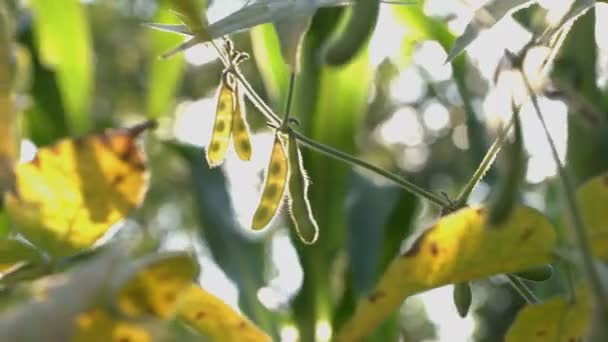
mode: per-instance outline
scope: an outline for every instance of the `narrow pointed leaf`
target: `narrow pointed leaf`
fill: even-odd
[[[594,254],[598,257],[604,260],[608,260],[608,173],[603,174],[595,177],[583,184],[577,191],[577,197],[580,203],[581,213],[590,239]]]

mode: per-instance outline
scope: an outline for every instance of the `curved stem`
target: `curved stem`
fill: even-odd
[[[333,158],[338,159],[352,165],[362,167],[393,181],[406,190],[422,198],[426,199],[439,206],[443,207],[447,207],[451,204],[447,200],[412,183],[393,173],[345,153],[315,141],[295,131],[293,131],[296,138],[304,145],[310,148]]]
[[[554,142],[548,131],[545,120],[541,113],[537,98],[523,70],[520,70],[527,91],[530,95],[533,106],[542,126],[558,169],[558,175],[564,191],[567,206],[571,219],[577,246],[581,254],[583,267],[590,281],[592,290],[596,298],[600,303],[600,307],[603,313],[604,317],[608,317],[608,299],[594,261],[590,243],[576,196],[569,174],[561,162]]]
[[[507,277],[511,286],[515,289],[528,304],[536,304],[540,303],[540,301],[521,279],[511,274],[506,274]]]

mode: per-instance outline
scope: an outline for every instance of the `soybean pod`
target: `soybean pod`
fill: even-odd
[[[238,81],[236,79],[235,81],[234,89],[235,105],[233,113],[233,143],[238,156],[242,160],[247,161],[251,159],[252,148],[249,134],[249,130],[245,118],[245,108],[243,95],[240,90]]]
[[[260,202],[254,214],[252,225],[252,229],[257,230],[265,228],[275,215],[279,206],[282,201],[288,174],[288,163],[284,147],[278,132],[276,132],[269,164],[266,174],[266,179]]]
[[[229,73],[224,73],[221,81],[212,135],[210,144],[207,149],[207,159],[210,166],[214,167],[220,164],[223,160],[228,147],[232,129],[233,113],[234,109],[233,100],[233,90],[229,83]]]
[[[318,226],[316,221],[313,216],[307,193],[309,185],[309,181],[302,163],[302,157],[293,132],[290,132],[288,142],[288,156],[290,172],[288,185],[289,193],[289,201],[290,215],[292,219],[298,235],[302,242],[309,244],[314,243],[318,237]]]

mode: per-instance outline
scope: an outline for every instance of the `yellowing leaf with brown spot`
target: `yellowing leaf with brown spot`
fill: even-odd
[[[423,233],[407,251],[392,262],[371,294],[360,301],[354,315],[342,328],[338,336],[338,341],[356,341],[367,335],[392,312],[398,308],[405,298],[414,294],[446,284],[463,282],[496,274],[514,272],[549,263],[552,259],[552,252],[556,243],[555,231],[549,221],[540,213],[530,208],[517,206],[509,218],[501,226],[486,226],[487,217],[485,208],[465,208],[441,218],[437,224]]]
[[[153,341],[151,334],[143,327],[134,323],[114,320],[105,312],[101,310],[95,310],[80,314],[75,318],[76,330],[71,340],[74,342],[151,342]]]
[[[507,333],[506,342],[515,342],[524,341],[537,342],[547,341],[564,342],[583,341],[583,338],[589,325],[591,308],[588,295],[585,291],[579,291],[576,302],[571,304],[563,297],[555,297],[541,304],[535,304],[527,306],[519,312],[514,322]]]
[[[580,202],[581,213],[590,238],[594,254],[598,257],[605,260],[608,259],[608,172],[593,178],[585,183],[577,190],[577,197]]]
[[[181,297],[177,317],[199,332],[210,337],[214,342],[228,342],[232,341],[247,342],[271,341],[270,337],[253,324],[246,318],[240,315],[218,298],[197,286],[193,284]]]
[[[117,305],[126,317],[136,317],[144,315],[154,315],[163,318],[170,318],[175,312],[179,297],[190,285],[198,273],[198,266],[191,256],[185,253],[170,253],[146,258],[129,268],[124,270],[122,274],[117,277]]]
[[[153,123],[148,122],[130,129],[118,129],[74,139],[64,139],[52,146],[41,148],[32,161],[19,165],[16,169],[16,192],[7,193],[6,203],[11,218],[19,230],[28,240],[54,257],[70,255],[91,246],[115,223],[122,219],[143,201],[148,179],[144,155],[136,143],[136,137]]]

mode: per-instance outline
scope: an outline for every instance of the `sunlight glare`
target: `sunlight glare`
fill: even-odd
[[[395,60],[401,53],[401,44],[394,43],[402,40],[403,37],[407,31],[406,27],[398,22],[391,12],[391,6],[381,6],[380,9],[376,27],[370,40],[368,51],[369,51],[369,63],[374,68],[381,64],[386,58]],[[387,37],[391,37],[391,41],[387,40]]]
[[[426,127],[431,130],[437,132],[442,130],[448,127],[450,123],[450,115],[446,107],[437,101],[433,100],[428,103],[425,107],[423,111],[423,120]]]
[[[184,52],[186,61],[190,64],[197,66],[203,65],[219,59],[218,53],[213,46],[209,42],[204,44],[198,44],[188,49]]]
[[[214,122],[214,115],[216,108],[216,99],[209,97],[194,101],[186,101],[178,105],[173,129],[173,134],[178,141],[200,147],[206,147],[210,140]]]
[[[404,69],[398,77],[391,82],[390,87],[390,95],[393,100],[398,103],[413,103],[418,101],[426,95],[427,91],[427,86],[423,78],[415,68],[411,67]]]
[[[286,325],[281,328],[280,336],[280,341],[283,342],[297,342],[299,339],[299,333],[296,327],[292,325]]]
[[[475,322],[473,315],[469,314],[464,318],[460,317],[453,302],[453,285],[447,285],[423,293],[418,295],[424,304],[426,312],[428,317],[436,326],[437,341],[441,342],[462,341],[470,340],[475,329]]]
[[[322,342],[326,342],[330,341],[333,333],[331,325],[327,320],[320,320],[316,322],[315,333],[316,341]]]
[[[21,142],[20,146],[20,150],[19,163],[26,163],[34,159],[35,156],[37,152],[37,148],[36,146],[31,140],[27,139],[23,139]]]
[[[432,81],[435,82],[448,81],[452,76],[452,65],[449,63],[445,63],[447,56],[447,54],[438,42],[434,41],[426,41],[421,43],[419,47],[414,52],[412,57],[414,62],[421,67]]]
[[[400,108],[387,120],[379,127],[378,134],[380,139],[383,143],[388,145],[395,144],[403,144],[409,146],[415,146],[420,144],[423,142],[424,134],[423,129],[419,121],[416,110],[411,107],[408,106]]]

